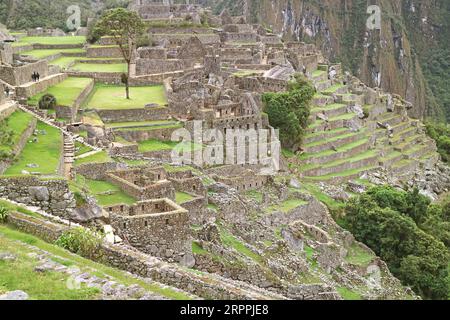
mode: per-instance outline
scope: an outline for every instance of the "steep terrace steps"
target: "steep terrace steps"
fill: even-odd
[[[306,165],[316,164],[317,165],[324,164],[335,161],[348,158],[366,151],[370,148],[371,144],[369,138],[364,138],[354,142],[344,145],[340,147],[335,150],[328,150],[318,153],[304,154],[300,156],[300,160]]]
[[[34,116],[34,117],[50,126],[55,128],[61,131],[63,135],[67,135],[73,137],[73,140],[79,142],[92,149],[99,152],[104,150],[100,148],[92,145],[86,142],[83,137],[80,136],[72,133],[63,128],[59,127],[60,126],[55,125],[55,123],[49,119],[41,116],[37,113],[31,110],[20,104],[16,106],[23,111],[24,111]]]
[[[353,113],[347,113],[336,117],[330,118],[329,118],[327,122],[322,120],[318,120],[313,123],[308,127],[307,132],[310,133],[314,133],[337,129],[340,128],[345,127],[346,122],[354,119],[357,118],[357,115]]]
[[[332,138],[339,135],[347,133],[350,133],[350,130],[347,128],[337,128],[337,129],[320,132],[307,134],[304,138],[303,141],[304,144],[309,144]]]
[[[399,144],[412,137],[419,135],[418,128],[416,127],[411,126],[401,132],[395,133],[394,134],[394,138],[391,139],[392,144],[397,145],[395,144]]]
[[[339,116],[347,112],[348,105],[344,104],[336,103],[332,103],[334,104],[326,104],[328,105],[322,107],[318,106],[311,109],[311,116],[312,118],[316,117],[319,113],[323,113],[326,117],[330,118]]]
[[[315,153],[333,149],[334,148],[338,148],[342,146],[359,140],[365,137],[365,133],[363,129],[362,131],[358,132],[351,132],[336,136],[332,138],[322,141],[315,142],[310,144],[304,145],[304,151],[307,153]]]
[[[406,152],[410,147],[423,142],[424,138],[425,137],[421,134],[415,134],[417,135],[412,135],[405,139],[401,140],[391,140],[391,142],[390,142],[395,150],[401,152]]]
[[[323,81],[319,81],[314,83],[314,85],[317,91],[319,91],[319,92],[327,90],[332,87],[332,81],[330,80],[325,80]]]
[[[304,179],[306,181],[318,182],[323,181],[332,184],[339,184],[343,182],[347,182],[354,179],[359,178],[365,174],[379,169],[379,165],[371,165],[355,169],[351,169],[335,173],[322,176],[305,176]]]
[[[403,121],[405,122],[402,122],[393,127],[392,128],[393,133],[396,134],[400,132],[402,132],[406,130],[412,126],[412,122],[408,121]]]
[[[323,94],[326,95],[340,94],[344,94],[348,93],[348,88],[346,85],[338,83],[338,84],[333,85],[325,90],[322,91]]]
[[[313,82],[314,83],[320,82],[328,80],[328,75],[326,71],[322,70],[317,70],[313,71],[310,78]]]
[[[385,168],[388,168],[394,164],[404,159],[404,154],[398,151],[392,150],[392,151],[385,153],[384,156],[379,159],[379,164]]]
[[[410,159],[419,159],[424,156],[433,152],[436,152],[437,150],[436,146],[430,141],[426,142],[422,144],[416,145],[411,148],[404,153],[407,158]]]
[[[355,169],[372,165],[378,165],[379,151],[375,150],[368,150],[353,156],[333,161],[328,163],[308,166],[303,170],[303,174],[307,176],[324,176],[330,174],[341,172],[346,170]]]
[[[316,93],[313,98],[312,101],[312,105],[319,106],[325,106],[333,102],[333,99],[329,96],[318,93]]]
[[[383,114],[377,121],[385,125],[387,124],[392,127],[394,127],[404,122],[404,120],[402,116],[398,114],[392,113],[385,113],[387,114]]]

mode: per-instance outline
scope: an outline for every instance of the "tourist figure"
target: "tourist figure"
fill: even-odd
[[[33,72],[31,78],[32,76],[32,81],[35,82],[36,80],[36,74],[37,73]]]
[[[40,81],[40,75],[38,72],[36,75],[37,79],[37,81]]]
[[[8,86],[7,87],[6,85],[5,90],[6,97],[9,97],[9,94],[10,90]]]

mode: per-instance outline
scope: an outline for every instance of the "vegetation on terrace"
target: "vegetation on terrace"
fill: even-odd
[[[404,285],[409,286],[418,294],[427,299],[447,299],[449,295],[449,280],[448,275],[450,236],[450,207],[449,202],[433,205],[428,198],[419,194],[417,189],[406,193],[387,186],[370,188],[367,193],[350,200],[345,209],[346,215],[341,223],[360,241],[367,245],[388,264],[390,270]],[[366,258],[362,256],[352,261],[358,263],[366,262]]]
[[[18,260],[10,262],[0,262],[0,294],[7,291],[23,290],[29,294],[31,300],[89,300],[100,298],[96,289],[88,288],[83,286],[79,289],[69,289],[66,284],[68,275],[53,272],[37,273],[34,269],[38,264],[37,259],[29,254],[38,250],[43,250],[49,254],[51,259],[68,267],[75,266],[86,272],[93,274],[101,278],[109,278],[119,283],[127,286],[138,285],[146,290],[170,299],[190,300],[189,296],[166,286],[155,283],[150,283],[130,275],[126,272],[83,258],[55,245],[47,243],[31,235],[23,233],[5,225],[0,225],[0,247],[17,255]]]
[[[82,78],[70,77],[55,85],[50,87],[44,92],[38,94],[28,99],[28,105],[37,105],[42,96],[46,94],[52,94],[56,99],[58,105],[63,106],[72,106],[76,100],[82,92],[93,80],[89,78]]]
[[[5,173],[6,174],[14,175],[21,174],[24,170],[31,173],[39,173],[45,175],[53,175],[57,174],[62,150],[62,136],[59,130],[44,123],[39,121],[37,124],[37,130],[36,143],[32,140],[28,141],[21,154],[17,158],[13,165],[8,168]],[[29,167],[29,165],[36,165],[36,167]]]
[[[7,118],[0,121],[0,160],[10,158],[13,150],[20,140],[23,134],[29,126],[32,119],[31,115],[22,111],[16,111]]]
[[[70,70],[75,71],[83,72],[116,73],[122,73],[127,72],[127,65],[123,63],[116,63],[106,64],[98,63],[100,64],[92,63],[77,63],[70,67]]]
[[[302,141],[308,124],[308,119],[310,115],[310,103],[314,95],[315,90],[311,84],[305,80],[302,76],[297,74],[295,80],[290,83],[287,92],[267,93],[263,94],[264,111],[268,114],[270,125],[280,130],[280,139],[283,146],[288,149],[293,149],[298,148]]]
[[[142,109],[148,104],[154,103],[162,106],[167,104],[167,98],[166,98],[163,86],[158,85],[142,87],[131,87],[130,91],[132,98],[130,99],[125,99],[125,97],[122,86],[113,86],[100,84],[96,84],[88,102],[86,103],[87,109],[104,109],[109,110],[132,109]]]

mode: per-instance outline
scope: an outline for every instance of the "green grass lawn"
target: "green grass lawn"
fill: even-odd
[[[70,70],[84,72],[97,72],[118,73],[126,73],[127,71],[127,65],[124,63],[102,64],[100,63],[77,63],[71,67]]]
[[[33,118],[33,116],[27,113],[20,110],[17,110],[7,118],[4,121],[0,122],[0,126],[2,126],[2,131],[7,132],[11,132],[12,134],[11,138],[10,143],[0,145],[0,152],[7,153],[5,154],[10,154],[15,145],[19,142],[22,135],[28,127]]]
[[[54,95],[56,98],[58,105],[67,106],[72,106],[75,101],[81,93],[93,80],[89,78],[83,78],[69,77],[60,83],[56,85],[49,87],[46,92],[41,93],[34,96],[28,99],[28,105],[37,105],[40,99],[43,95],[48,93]]]
[[[100,163],[111,162],[112,160],[109,156],[105,151],[101,151],[99,152],[94,154],[87,157],[75,160],[75,166],[88,163]]]
[[[31,299],[58,299],[62,300],[71,299],[91,299],[95,298],[97,294],[95,290],[82,288],[79,290],[68,290],[66,284],[67,279],[61,278],[51,278],[55,275],[50,274],[50,277],[43,278],[46,274],[39,275],[34,272],[31,278],[29,266],[34,262],[28,255],[28,248],[22,246],[24,244],[31,245],[47,252],[53,256],[57,262],[64,261],[64,265],[76,266],[83,271],[94,272],[95,275],[102,278],[112,277],[114,281],[127,286],[138,285],[147,290],[171,299],[186,300],[190,300],[190,297],[171,288],[154,283],[150,283],[130,275],[124,271],[100,264],[71,253],[61,248],[43,241],[36,237],[18,231],[0,224],[0,247],[19,255],[19,259],[17,264],[22,264],[23,255],[27,255],[25,269],[16,270],[15,265],[6,265],[6,263],[0,262],[0,291],[23,290],[29,294]]]
[[[178,192],[177,190],[176,195],[176,203],[181,204],[190,201],[194,199],[194,197],[187,193],[183,192]]]
[[[22,170],[25,170],[31,173],[39,173],[47,175],[52,175],[57,174],[57,171],[61,154],[62,142],[62,136],[59,130],[42,122],[38,122],[37,127],[40,133],[37,136],[38,142],[28,142],[22,152],[18,157],[16,162],[6,170],[5,174],[9,174],[13,175],[17,174],[21,174]],[[37,164],[38,168],[28,168],[26,164]],[[44,130],[46,134],[41,134]]]
[[[49,63],[49,64],[58,66],[62,68],[67,68],[78,58],[76,57],[61,57],[59,58],[54,60]]]
[[[39,36],[33,37],[28,36],[20,38],[19,43],[28,44],[37,44],[52,45],[83,44],[87,41],[85,36],[64,36],[60,37],[44,36]]]
[[[92,95],[86,105],[88,109],[102,109],[109,110],[132,109],[137,109],[144,108],[146,104],[154,103],[162,106],[167,104],[167,99],[164,91],[164,87],[160,85],[143,87],[130,87],[130,99],[125,99],[125,87],[121,86],[112,86],[97,84]]]
[[[75,156],[78,156],[89,152],[93,150],[89,147],[77,141],[75,143],[75,148],[76,146],[77,150],[75,154]]]
[[[22,51],[21,55],[28,55],[33,57],[37,59],[41,59],[60,53],[81,53],[79,54],[85,53],[85,50],[81,48],[74,48],[72,49],[39,49],[23,52]]]
[[[173,149],[181,152],[190,147],[191,147],[191,151],[201,150],[201,146],[197,144],[192,144],[182,142],[182,143],[178,142],[168,141],[163,141],[152,139],[137,143],[139,147],[139,152],[149,152],[156,151],[171,150]]]
[[[347,257],[345,259],[348,263],[359,266],[367,267],[370,263],[375,257],[375,256],[371,254],[356,244],[353,244],[349,249]]]
[[[336,289],[338,292],[344,300],[362,300],[362,299],[361,295],[356,292],[355,292],[344,287],[340,287]]]
[[[108,206],[120,204],[132,204],[136,202],[134,198],[126,194],[117,186],[111,183],[105,181],[93,180],[88,179],[82,176],[78,175],[75,181],[78,187],[81,187],[89,191],[97,200],[100,206]]]
[[[308,202],[298,199],[290,199],[292,200],[287,200],[278,205],[274,205],[268,208],[268,211],[271,212],[280,211],[284,213],[287,213],[292,210],[300,206],[306,205],[307,203]]]
[[[164,126],[170,124],[177,123],[174,121],[163,120],[159,121],[150,121],[134,122],[130,122],[110,123],[106,124],[106,127],[109,128],[117,129],[124,128],[145,127],[149,127],[156,126],[154,127]]]

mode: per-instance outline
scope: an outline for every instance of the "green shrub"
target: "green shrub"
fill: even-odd
[[[357,240],[363,242],[367,245],[388,264],[390,270],[404,285],[409,286],[418,294],[427,299],[446,299],[448,294],[448,271],[449,255],[448,251],[449,237],[449,223],[444,219],[446,215],[442,206],[431,205],[429,199],[420,195],[416,189],[409,192],[399,191],[390,187],[374,187],[364,194],[351,200],[345,208],[344,226],[352,232]]]
[[[288,92],[267,93],[263,94],[264,112],[268,114],[270,125],[280,130],[280,140],[284,148],[294,151],[301,143],[306,129],[308,125],[308,119],[310,115],[310,104],[315,92],[313,87],[302,75],[296,74],[294,80],[289,83]]]
[[[0,207],[0,223],[5,223],[9,214],[9,210],[8,209],[4,207]]]
[[[55,244],[74,253],[88,258],[96,256],[98,249],[103,241],[103,237],[100,233],[94,232],[84,228],[79,227],[77,228],[73,228],[65,232],[56,240]]]
[[[435,140],[438,148],[438,151],[442,158],[443,162],[450,162],[450,129],[449,125],[443,123],[439,123],[430,121],[426,123],[426,129],[427,133],[431,138]]]
[[[51,94],[44,94],[40,99],[38,103],[39,109],[46,110],[54,109],[57,105],[57,102],[56,97]]]

